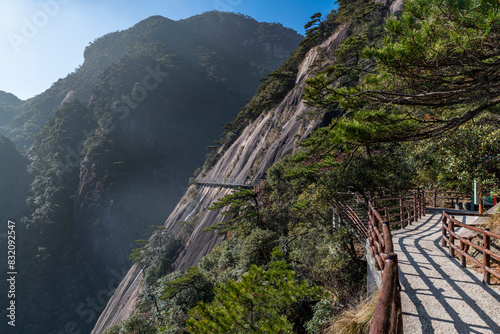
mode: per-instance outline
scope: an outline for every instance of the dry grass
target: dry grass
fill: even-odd
[[[332,319],[323,332],[323,334],[364,334],[369,332],[375,309],[378,296],[378,292],[373,294],[356,305],[346,310],[336,317]]]

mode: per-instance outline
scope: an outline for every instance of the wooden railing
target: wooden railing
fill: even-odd
[[[398,197],[385,198],[372,200],[372,206],[383,216],[385,221],[390,225],[399,225],[399,227],[404,229],[407,225],[417,221],[425,214],[426,207],[425,194],[423,191],[419,191],[412,194]]]
[[[491,268],[491,258],[500,261],[500,255],[492,252],[491,249],[491,238],[500,240],[500,234],[494,233],[487,228],[481,228],[468,225],[458,221],[452,214],[446,211],[443,211],[442,224],[442,246],[445,247],[448,245],[450,258],[455,256],[455,251],[459,253],[461,265],[466,268],[466,258],[483,269],[483,283],[490,284],[490,274],[500,279],[500,272]],[[454,232],[456,227],[461,227],[475,232],[482,237],[482,245],[478,245]],[[482,253],[482,263],[468,253],[467,251],[469,247],[473,247],[478,251]],[[454,213],[455,215],[466,216],[488,216],[486,215],[459,213]],[[455,245],[455,240],[459,240],[459,246]]]
[[[399,334],[403,334],[403,325],[401,303],[401,286],[399,280],[397,255],[394,252],[390,225],[400,225],[402,228],[425,215],[425,196],[423,192],[418,192],[411,195],[391,198],[373,200],[369,202],[369,208],[368,243],[375,261],[375,268],[382,271],[382,279],[374,316],[370,330],[370,334],[386,334],[390,333]],[[377,205],[387,205],[382,207],[377,208]],[[394,205],[395,202],[400,205]]]
[[[388,333],[403,334],[403,326],[401,302],[401,288],[399,280],[397,257],[396,253],[389,253],[385,255],[384,268],[382,275],[382,280],[380,288],[380,293],[377,302],[375,311],[370,330],[370,334],[384,334]]]
[[[462,203],[470,203],[473,196],[473,194],[453,191],[447,191],[430,190],[426,191],[425,190],[426,202],[428,205],[433,207],[450,208],[454,208],[455,204]],[[464,206],[462,209],[466,209]]]

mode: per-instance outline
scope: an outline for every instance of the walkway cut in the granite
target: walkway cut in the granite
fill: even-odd
[[[469,268],[462,268],[459,262],[456,258],[451,259],[447,254],[448,248],[441,247],[441,223],[442,209],[432,209],[427,209],[427,215],[406,229],[393,232],[394,249],[398,256],[402,289],[402,304],[404,328],[404,332],[412,334],[423,333],[500,333],[500,290],[498,286],[487,286],[482,283],[482,275]],[[461,217],[457,215],[457,219],[471,224],[473,217]]]

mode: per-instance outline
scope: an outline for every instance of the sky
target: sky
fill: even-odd
[[[159,15],[175,20],[182,19],[211,10],[216,10],[246,14],[261,22],[277,22],[304,34],[303,27],[314,13],[321,12],[325,17],[334,7],[334,0],[141,0],[135,1],[123,0],[0,0],[0,89],[13,94],[24,100],[41,93],[47,89],[60,78],[64,78],[83,63],[83,53],[86,46],[96,39],[108,33],[126,29],[153,15]]]

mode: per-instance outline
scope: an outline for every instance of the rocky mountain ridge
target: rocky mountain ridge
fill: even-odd
[[[176,21],[159,16],[153,16],[126,30],[111,33],[97,39],[87,47],[84,53],[84,63],[65,78],[60,79],[44,92],[24,102],[16,116],[1,128],[3,134],[8,136],[23,150],[27,150],[34,140],[34,135],[39,132],[46,122],[60,106],[70,92],[72,97],[84,101],[90,100],[94,86],[98,84],[101,76],[106,68],[122,58],[148,54],[152,45],[160,43],[169,53],[177,54],[216,80],[225,82],[235,95],[244,101],[252,96],[261,78],[281,64],[303,37],[292,30],[277,24],[263,23],[242,15],[219,12],[207,12],[184,20]],[[252,78],[251,82],[233,75],[231,68],[240,67],[243,77]],[[210,34],[206,31],[217,31]]]
[[[16,116],[19,111],[20,107],[24,102],[18,98],[14,95],[6,92],[0,91],[0,127],[8,123]]]

